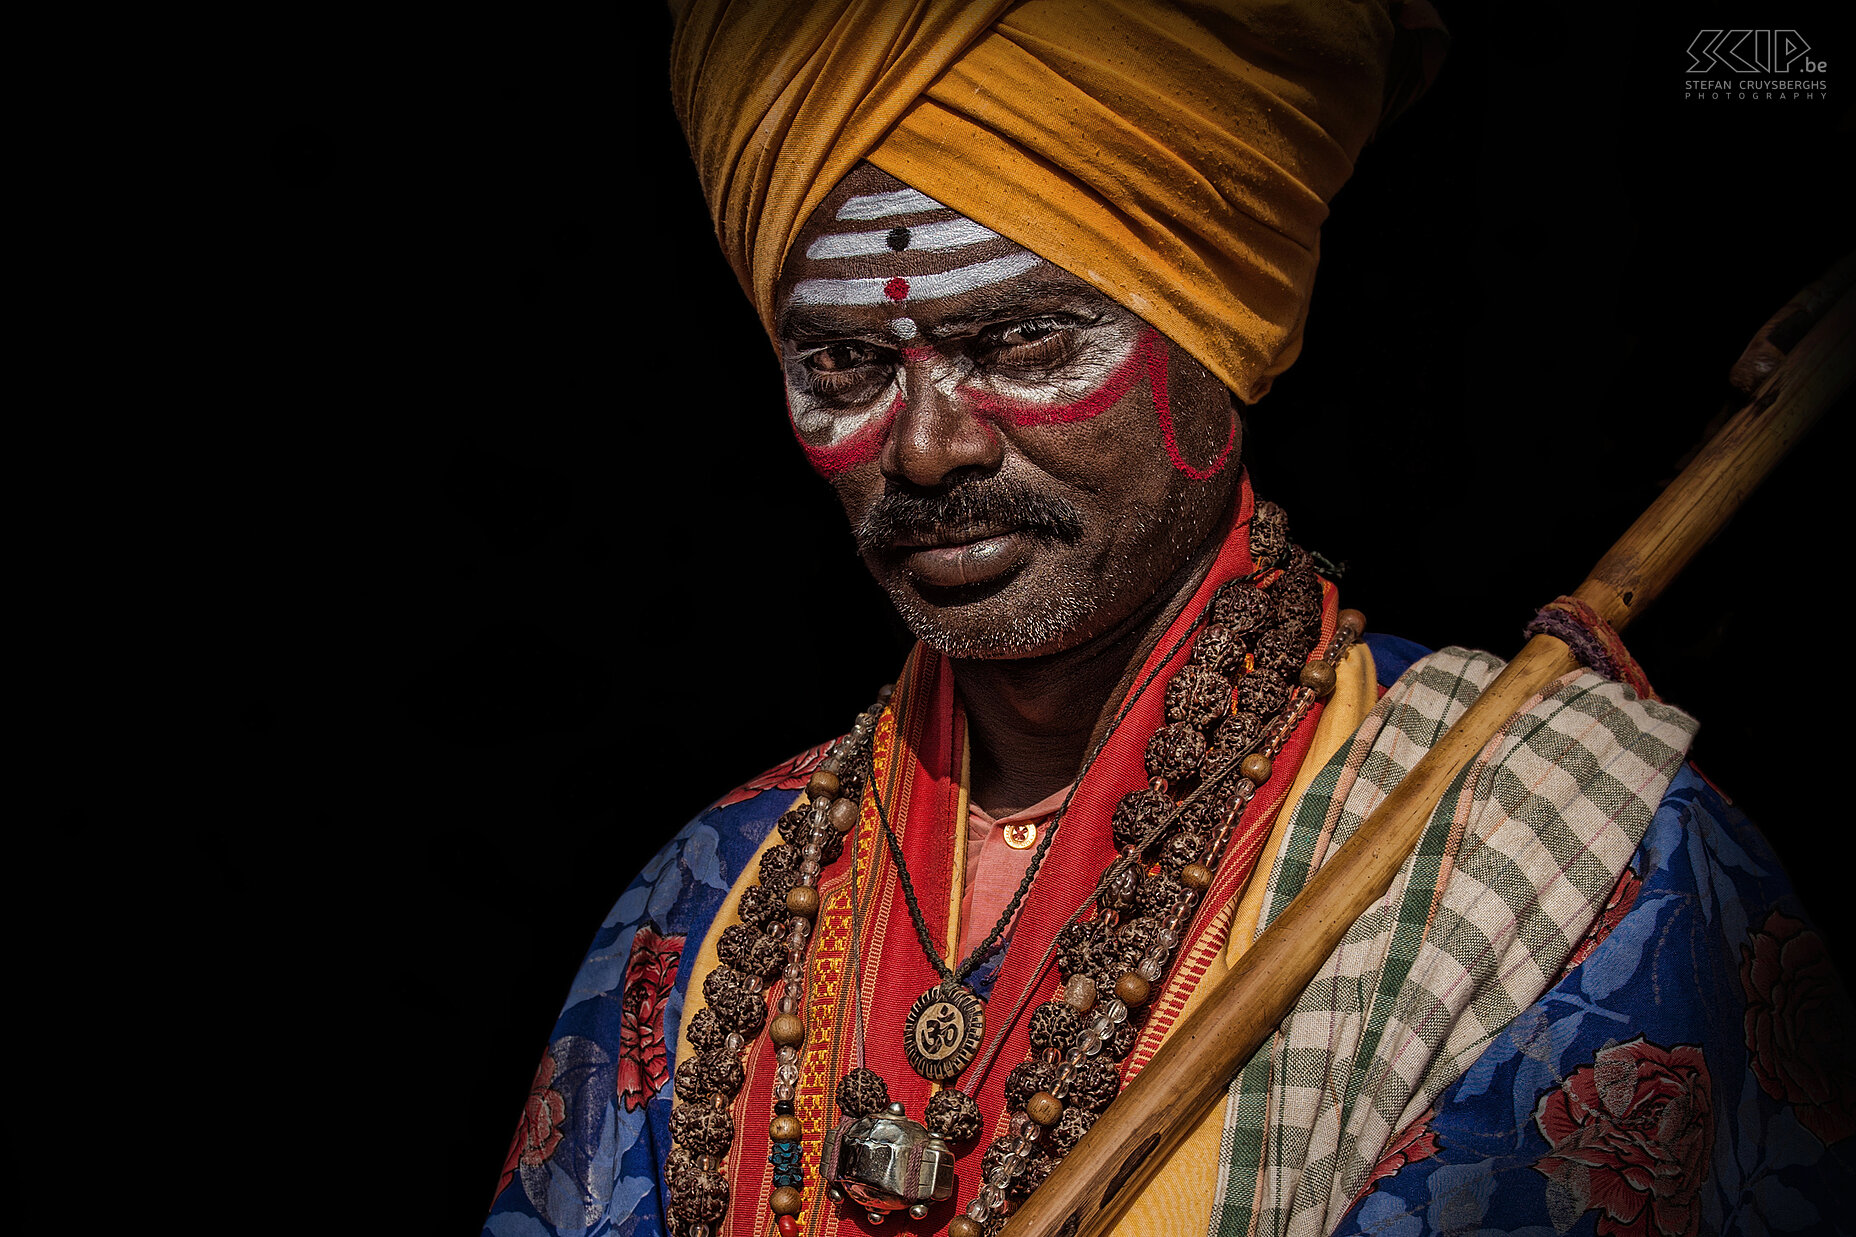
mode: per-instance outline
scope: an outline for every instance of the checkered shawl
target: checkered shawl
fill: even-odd
[[[1389,891],[1353,925],[1277,1032],[1234,1077],[1226,1102],[1219,1188],[1209,1226],[1220,1237],[1318,1237],[1331,1231],[1357,1198],[1391,1137],[1426,1112],[1514,1016],[1550,987],[1612,891],[1693,739],[1697,723],[1674,707],[1638,699],[1629,688],[1584,671],[1566,676],[1518,712],[1451,785]],[[1383,697],[1351,741],[1326,764],[1298,804],[1269,878],[1259,930],[1280,914],[1315,869],[1348,837],[1497,674],[1504,663],[1488,654],[1449,647],[1414,664]]]

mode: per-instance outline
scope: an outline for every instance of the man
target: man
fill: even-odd
[[[728,253],[780,351],[795,435],[845,507],[866,563],[922,642],[887,694],[838,742],[722,799],[647,866],[600,934],[542,1064],[486,1231],[836,1232],[889,1221],[924,1231],[987,1232],[1081,1135],[1297,887],[1494,674],[1494,659],[1451,649],[1418,661],[1401,641],[1367,637],[1249,484],[1238,415],[1295,356],[1323,209],[1408,72],[1392,16],[1372,5],[1209,11],[1048,3],[1004,6],[703,6],[681,17],[676,52],[679,104]],[[1124,1232],[1587,1230],[1674,1233],[1726,1227],[1742,1209],[1795,1229],[1829,1216],[1848,1175],[1852,1080],[1817,1021],[1848,1004],[1757,838],[1682,762],[1694,723],[1635,689],[1584,673],[1537,700],[1444,806],[1398,882],[1130,1211]],[[861,1156],[894,1105],[942,1139],[916,1154],[952,1163],[951,1194],[877,1189]]]

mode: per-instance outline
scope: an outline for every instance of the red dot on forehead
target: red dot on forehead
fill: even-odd
[[[883,290],[885,295],[892,301],[903,301],[909,296],[910,286],[906,279],[899,277],[893,277],[886,283]]]

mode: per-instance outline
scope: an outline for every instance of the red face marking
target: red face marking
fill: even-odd
[[[1155,406],[1169,460],[1175,469],[1193,480],[1208,480],[1218,475],[1228,462],[1236,440],[1237,418],[1233,410],[1225,444],[1212,462],[1205,469],[1199,469],[1185,460],[1178,445],[1166,390],[1166,366],[1163,358],[1152,370]]]
[[[824,477],[829,478],[860,466],[876,458],[888,437],[892,425],[903,404],[903,395],[898,391],[888,409],[840,442],[824,447],[809,444],[799,432],[791,413],[790,400],[788,396],[789,421],[796,438],[814,470]]]
[[[1096,390],[1071,403],[1048,405],[1006,399],[981,391],[972,391],[971,404],[976,413],[1022,427],[1069,423],[1090,419],[1113,407],[1133,386],[1143,372],[1158,378],[1153,384],[1156,403],[1164,408],[1166,386],[1164,349],[1159,335],[1150,327],[1144,330],[1129,355]]]
[[[1115,405],[1130,391],[1143,372],[1148,377],[1153,400],[1171,466],[1194,480],[1207,480],[1221,473],[1235,444],[1236,420],[1233,416],[1226,442],[1216,458],[1204,470],[1194,466],[1184,459],[1177,441],[1169,399],[1166,350],[1162,337],[1151,326],[1146,327],[1126,360],[1094,391],[1068,404],[1038,405],[1001,399],[986,392],[971,392],[971,405],[976,413],[1022,427],[1072,423],[1094,418]]]
[[[1070,403],[1043,405],[1007,399],[965,385],[961,389],[966,405],[975,416],[1020,427],[1073,423],[1094,418],[1117,404],[1144,374],[1148,379],[1169,462],[1177,471],[1194,480],[1208,480],[1223,472],[1235,444],[1237,421],[1233,415],[1225,444],[1215,458],[1202,470],[1185,459],[1179,447],[1170,405],[1166,349],[1162,337],[1151,327],[1146,327],[1128,356],[1096,390]],[[906,397],[899,391],[888,408],[842,441],[826,447],[814,446],[793,430],[815,471],[828,478],[870,462],[880,453]],[[919,345],[903,349],[904,361],[915,366],[930,361],[938,354],[932,346]]]

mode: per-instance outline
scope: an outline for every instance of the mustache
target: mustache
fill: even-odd
[[[1010,529],[1048,540],[1070,544],[1080,541],[1085,529],[1079,510],[1064,499],[1039,492],[1021,483],[995,479],[964,483],[936,494],[889,489],[876,501],[852,531],[860,552],[868,554],[888,550],[904,537],[918,537],[970,526]]]

